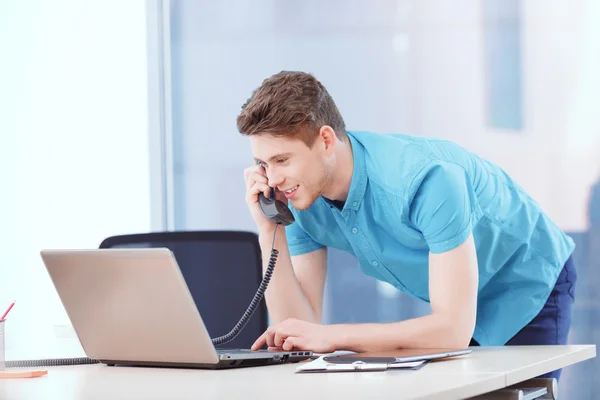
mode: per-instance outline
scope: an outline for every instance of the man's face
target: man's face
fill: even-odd
[[[261,164],[265,169],[270,186],[284,193],[295,209],[304,210],[310,207],[323,192],[329,183],[332,169],[326,164],[327,156],[321,145],[321,141],[318,137],[316,143],[310,148],[301,140],[293,138],[274,137],[270,135],[265,134],[250,136],[252,150],[255,160]]]

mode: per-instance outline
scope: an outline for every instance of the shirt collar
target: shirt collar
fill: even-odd
[[[347,198],[345,208],[349,209],[358,210],[363,200],[367,184],[367,174],[365,158],[365,152],[362,144],[355,139],[351,132],[348,132],[347,135],[350,139],[352,147],[353,161],[353,171],[351,184]]]
[[[367,175],[364,149],[361,143],[354,138],[351,132],[347,132],[347,135],[350,141],[351,145],[353,160],[353,170],[351,182],[347,198],[344,205],[344,210],[352,209],[353,210],[358,210],[363,200],[367,184]],[[330,203],[326,198],[325,201]]]

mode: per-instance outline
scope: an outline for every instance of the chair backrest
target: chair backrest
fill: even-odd
[[[100,244],[100,248],[165,247],[173,252],[194,300],[209,333],[213,338],[227,333],[235,326],[249,305],[262,279],[261,255],[257,235],[251,232],[229,231],[185,231],[183,232],[160,232],[115,236],[107,238]],[[230,348],[250,348],[251,344],[268,328],[268,315],[264,298],[241,333],[233,341],[215,347]]]

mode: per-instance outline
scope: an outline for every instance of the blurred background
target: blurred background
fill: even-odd
[[[600,1],[434,0],[336,0],[324,1],[228,0],[219,2],[203,0],[87,1],[0,0],[0,217],[0,309],[17,299],[10,321],[13,334],[7,335],[8,359],[81,355],[70,323],[38,256],[40,248],[96,248],[103,238],[118,234],[165,230],[255,230],[244,201],[243,169],[253,162],[248,140],[236,132],[235,118],[244,102],[263,79],[282,70],[300,70],[313,73],[330,91],[344,117],[348,129],[439,137],[454,141],[500,165],[522,185],[576,242],[575,260],[579,275],[570,344],[600,344],[600,298],[597,293],[600,270]],[[429,313],[429,306],[361,274],[351,254],[329,251],[324,322],[389,322]],[[599,359],[593,359],[563,370],[560,391],[571,398],[596,398],[593,393],[600,390]]]

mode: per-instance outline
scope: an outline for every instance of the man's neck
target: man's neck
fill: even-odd
[[[336,149],[336,163],[328,186],[323,194],[325,198],[344,202],[347,198],[352,180],[354,162],[351,143],[349,137],[346,142],[340,142]]]

